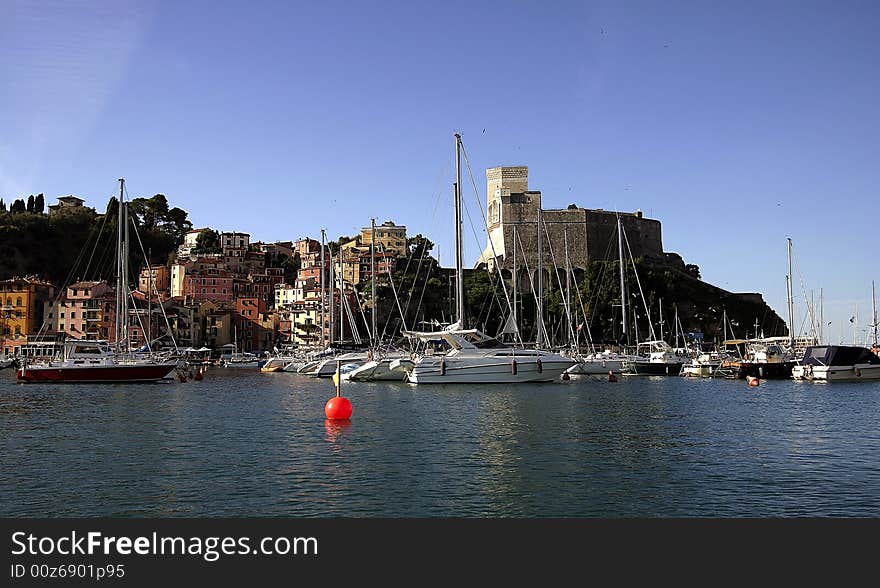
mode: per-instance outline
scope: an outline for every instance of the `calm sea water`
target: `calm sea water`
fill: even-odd
[[[201,382],[136,385],[18,385],[11,370],[0,371],[0,516],[116,516],[479,517],[880,516],[880,384],[816,384],[766,380],[756,389],[741,381],[622,377],[618,383],[585,379],[546,385],[502,386],[410,386],[403,384],[344,384],[342,393],[354,403],[353,419],[344,426],[324,420],[323,405],[334,392],[332,382],[288,374],[245,373],[214,367]]]

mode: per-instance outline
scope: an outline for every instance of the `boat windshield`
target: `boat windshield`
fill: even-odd
[[[477,332],[473,332],[462,335],[462,338],[466,340],[475,347],[480,349],[484,349],[507,348],[508,346],[495,338],[487,336]]]

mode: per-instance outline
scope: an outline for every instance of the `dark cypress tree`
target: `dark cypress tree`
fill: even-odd
[[[5,202],[4,201],[1,197],[0,199],[0,212],[4,212],[5,213],[7,211]]]
[[[44,213],[45,207],[44,195],[45,194],[41,193],[36,196],[34,203],[34,212],[40,214]]]
[[[27,201],[26,207],[26,211],[30,213],[34,212],[34,196],[30,195]]]
[[[23,199],[16,199],[13,203],[10,208],[10,212],[15,213],[21,213],[26,211],[26,207],[25,203]]]

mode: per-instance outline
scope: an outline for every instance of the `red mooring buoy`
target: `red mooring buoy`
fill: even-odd
[[[194,380],[199,381],[203,379],[203,372],[201,368],[200,368],[198,369],[197,369],[194,375]]]
[[[336,370],[333,376],[333,380],[336,388],[336,396],[329,399],[325,405],[325,414],[328,419],[339,420],[350,419],[352,412],[352,406],[350,401],[341,395],[340,384],[341,386],[341,360],[336,360]]]
[[[352,414],[352,406],[350,401],[346,397],[337,396],[328,400],[325,406],[325,414],[328,419],[344,420],[350,418]]]
[[[608,375],[608,381],[611,382],[616,382],[618,381],[616,376],[614,375],[613,371],[609,370]]]
[[[749,386],[754,387],[755,387],[759,386],[760,382],[759,378],[751,376],[747,376],[747,381]]]

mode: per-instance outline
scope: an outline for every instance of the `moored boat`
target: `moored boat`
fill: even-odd
[[[804,356],[799,363],[792,368],[791,377],[798,380],[821,381],[829,382],[836,381],[847,381],[851,382],[880,380],[880,357],[873,351],[865,347],[838,345],[808,346]]]

